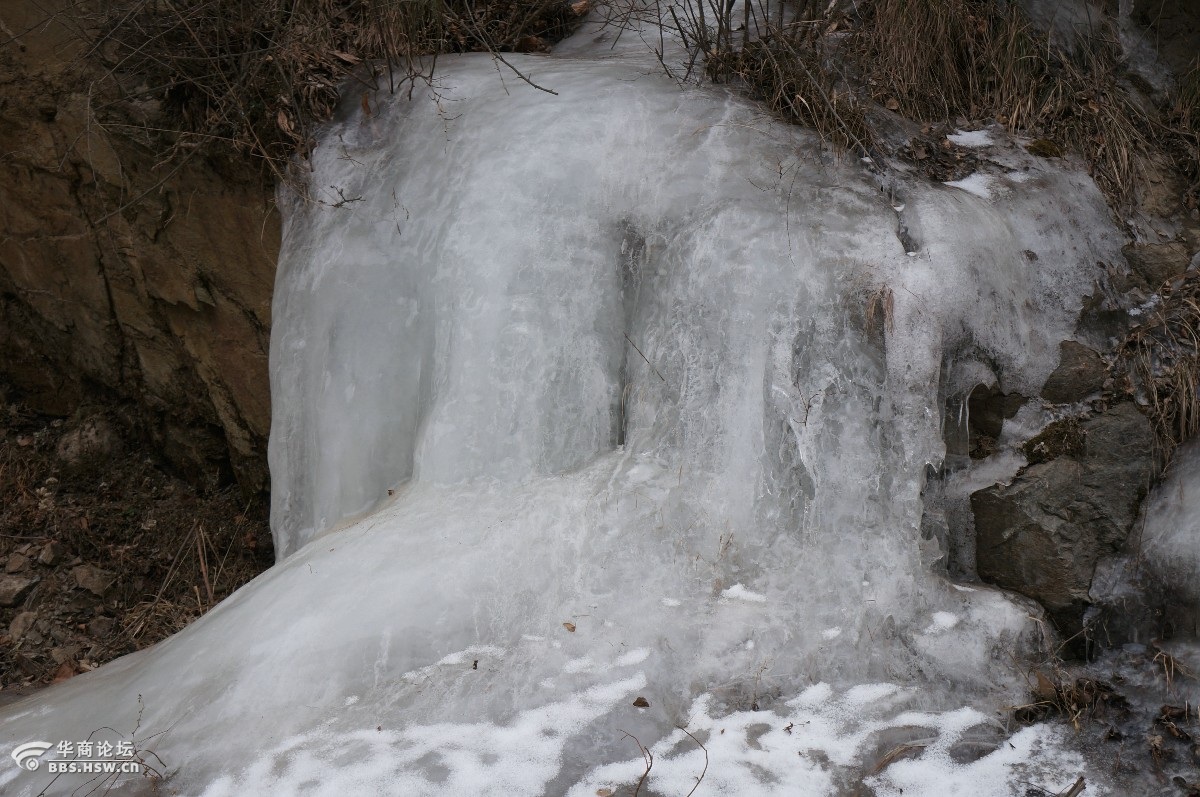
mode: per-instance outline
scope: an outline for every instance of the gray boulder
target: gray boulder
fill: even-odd
[[[1064,636],[1070,638],[1080,633],[1098,560],[1116,552],[1128,537],[1153,472],[1153,435],[1150,423],[1131,403],[1123,403],[1087,421],[1064,421],[1064,435],[1051,428],[1038,437],[1045,439],[1038,451],[1044,459],[1021,470],[1009,485],[997,484],[971,495],[977,537],[976,568],[981,579],[1039,601]],[[1062,437],[1071,444],[1059,446],[1046,445],[1044,441]]]
[[[1079,402],[1102,389],[1108,374],[1105,364],[1095,351],[1073,341],[1064,341],[1060,346],[1060,358],[1059,365],[1046,382],[1042,392],[1042,397],[1051,403],[1062,404]]]

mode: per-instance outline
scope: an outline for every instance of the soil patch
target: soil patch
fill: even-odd
[[[0,384],[0,688],[0,702],[34,688],[67,679],[117,657],[149,646],[186,626],[274,562],[265,503],[244,502],[235,486],[221,484],[217,475],[199,484],[185,482],[125,430],[118,413],[106,408],[83,409],[67,420],[32,413],[11,391]]]

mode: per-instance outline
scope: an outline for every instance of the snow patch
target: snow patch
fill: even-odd
[[[735,599],[753,603],[766,603],[767,599],[765,595],[751,591],[742,584],[738,583],[721,592],[722,599]]]
[[[960,189],[984,199],[991,199],[993,195],[993,185],[994,179],[989,175],[980,172],[976,172],[960,180],[944,182],[945,185]]]
[[[954,627],[958,624],[960,618],[956,615],[949,612],[939,611],[932,614],[932,622],[926,627],[922,633],[927,634],[937,634],[948,630]]]
[[[961,131],[947,136],[950,142],[958,146],[973,148],[980,148],[994,145],[995,143],[988,130],[977,130],[973,131]]]

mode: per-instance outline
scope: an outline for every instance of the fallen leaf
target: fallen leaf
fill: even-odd
[[[541,37],[529,35],[521,37],[516,44],[515,51],[522,53],[542,53],[550,51],[550,47]]]
[[[64,661],[57,669],[51,681],[52,684],[59,683],[73,677],[76,673],[74,663],[70,661]]]
[[[1057,695],[1057,691],[1056,687],[1050,679],[1039,670],[1036,674],[1037,681],[1036,696],[1043,701],[1053,701]]]
[[[633,706],[640,708],[648,708],[650,704],[647,699],[642,696],[638,696],[633,702]]]

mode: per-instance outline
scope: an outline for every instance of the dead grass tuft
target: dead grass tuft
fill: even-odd
[[[1173,159],[1183,175],[1189,182],[1186,197],[1187,206],[1193,210],[1200,206],[1200,59],[1196,66],[1181,78],[1172,98],[1168,119],[1172,134],[1169,140],[1173,148]]]
[[[1036,680],[1032,685],[1032,702],[1022,706],[1014,707],[1014,719],[1023,723],[1034,723],[1056,715],[1070,722],[1077,731],[1093,720],[1109,720],[1115,715],[1127,714],[1130,708],[1128,700],[1116,691],[1111,684],[1089,677],[1074,677],[1056,668],[1046,672],[1038,671],[1034,673]]]
[[[664,24],[678,32],[690,52],[684,75],[738,84],[782,118],[811,126],[836,147],[867,153],[876,142],[866,111],[873,104],[926,124],[952,124],[991,119],[1037,139],[1042,148],[1055,153],[1076,152],[1086,160],[1096,181],[1116,208],[1132,205],[1153,161],[1195,174],[1200,110],[1200,79],[1195,73],[1184,80],[1174,104],[1174,124],[1167,124],[1167,109],[1156,108],[1130,88],[1114,28],[1101,21],[1068,43],[1034,29],[1015,3],[1000,4],[978,0],[877,0],[857,3],[761,0],[737,8],[721,0],[682,0],[663,15]]]
[[[1154,424],[1163,460],[1168,459],[1175,447],[1200,431],[1200,293],[1200,272],[1189,272],[1161,288],[1159,295],[1161,300],[1146,321],[1132,329],[1118,350],[1113,374],[1120,378],[1126,391],[1145,407]]]

